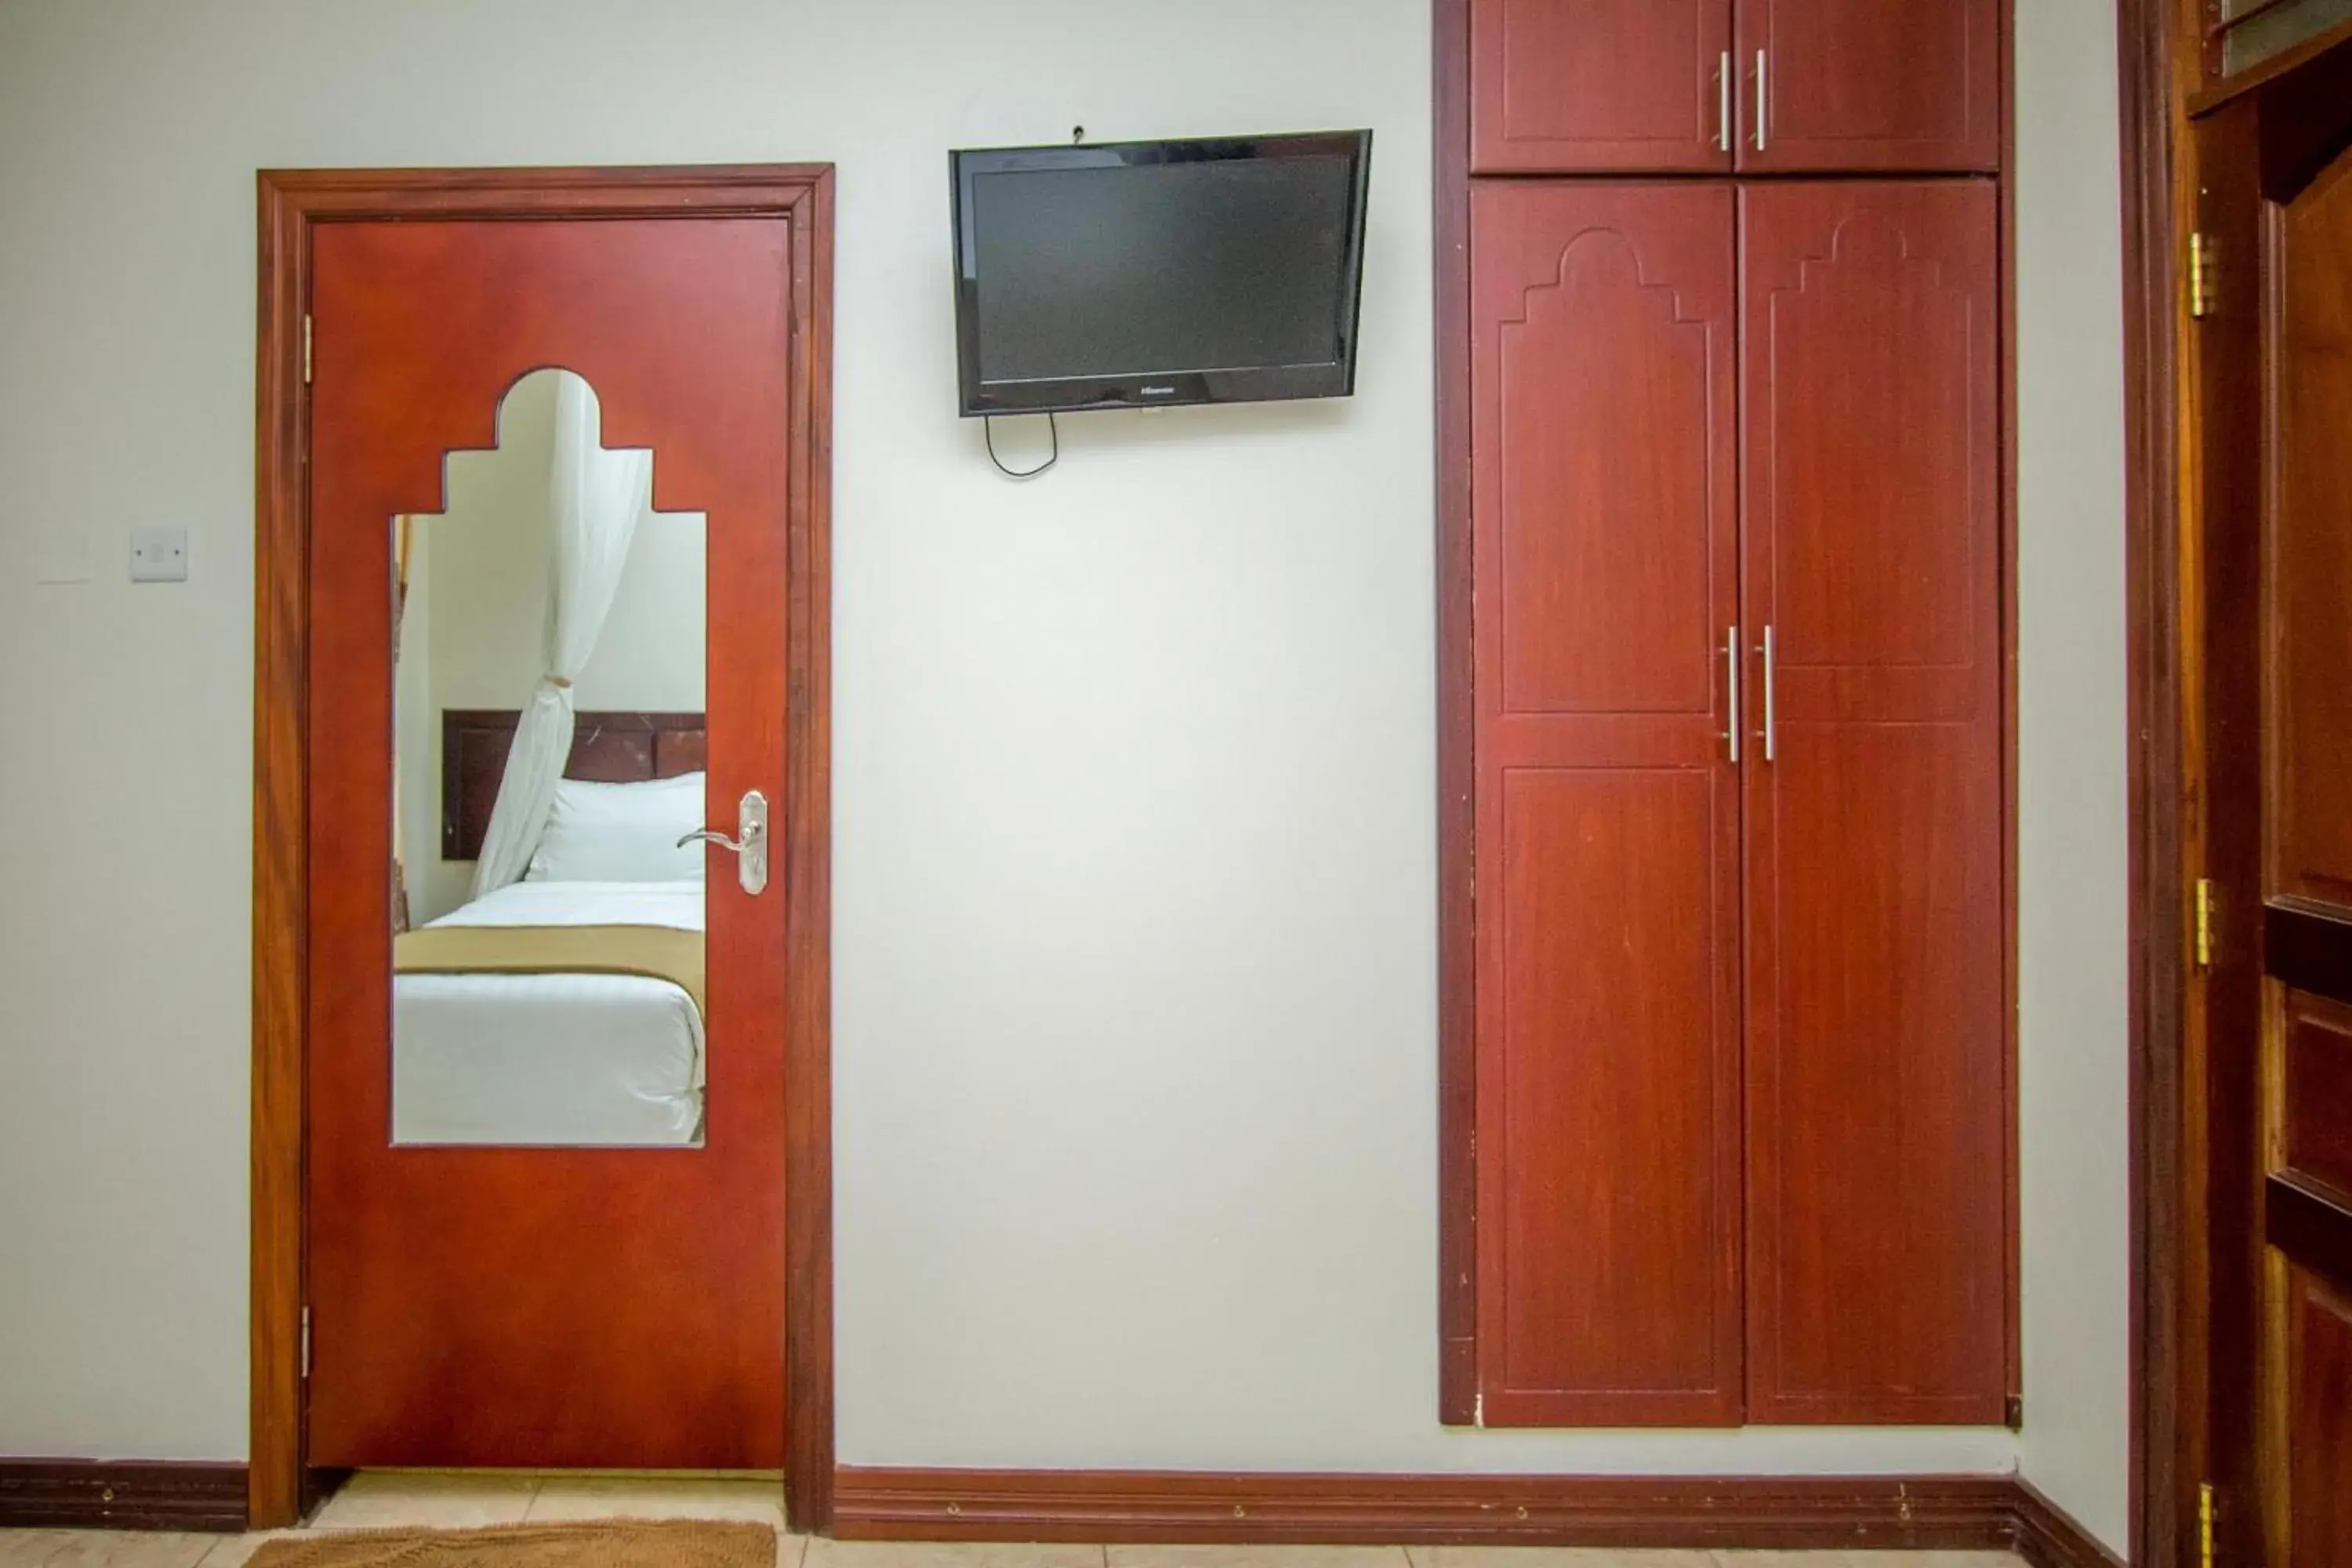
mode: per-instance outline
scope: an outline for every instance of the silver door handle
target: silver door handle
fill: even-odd
[[[1718,77],[1718,132],[1717,144],[1720,150],[1729,153],[1733,145],[1732,108],[1734,87],[1732,79],[1732,53],[1727,49],[1719,56]]]
[[[746,893],[756,896],[763,891],[768,882],[769,851],[769,805],[763,794],[757,789],[746,792],[740,802],[738,835],[734,837],[709,828],[689,832],[676,841],[678,848],[698,841],[723,847],[738,856],[739,883]]]
[[[1754,136],[1754,147],[1760,153],[1767,148],[1767,113],[1768,99],[1767,78],[1767,50],[1759,48],[1756,58],[1756,109]]]
[[[1728,695],[1727,725],[1728,761],[1736,764],[1740,760],[1741,723],[1739,689],[1742,650],[1738,626],[1735,623],[1729,629],[1725,651]]]
[[[1774,627],[1769,623],[1764,629],[1761,648],[1763,663],[1763,757],[1767,763],[1774,761],[1776,754],[1776,682],[1775,675],[1776,646]]]

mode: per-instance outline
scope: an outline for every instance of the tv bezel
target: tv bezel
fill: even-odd
[[[1355,131],[951,151],[950,155],[961,415],[964,417],[1286,400],[1351,395],[1354,390],[1371,131]],[[1180,162],[1259,161],[1337,154],[1351,160],[1350,204],[1338,300],[1338,356],[1322,362],[987,382],[981,380],[976,260],[971,226],[971,181],[979,174],[1022,171],[1146,166]]]

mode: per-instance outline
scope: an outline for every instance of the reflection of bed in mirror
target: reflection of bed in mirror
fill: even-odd
[[[523,879],[469,900],[394,940],[394,1142],[404,1144],[699,1145],[703,1127],[703,848],[675,842],[702,824],[706,734],[702,714],[583,711],[548,825]],[[441,848],[447,861],[472,860],[480,851],[519,718],[515,711],[450,710],[443,714]]]

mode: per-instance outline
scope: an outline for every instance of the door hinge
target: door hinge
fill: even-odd
[[[2200,1568],[2213,1568],[2215,1558],[2214,1489],[2210,1483],[2202,1483],[2199,1489],[2199,1558]]]
[[[305,386],[312,383],[312,349],[313,334],[312,317],[307,312],[303,318],[302,331],[302,379]]]
[[[2189,237],[2188,285],[2189,316],[2194,319],[2202,319],[2211,314],[2215,307],[2215,247],[2213,242],[2202,233],[2193,233]]]
[[[2214,941],[2214,911],[2215,897],[2213,885],[2210,879],[2200,879],[2195,883],[2193,921],[2195,965],[2200,970],[2210,968],[2213,961]]]
[[[299,1323],[299,1377],[306,1380],[310,1376],[312,1355],[311,1310],[306,1305],[300,1310]]]

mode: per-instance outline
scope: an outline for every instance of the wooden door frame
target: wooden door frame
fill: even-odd
[[[306,1075],[309,555],[307,318],[314,232],[322,223],[443,219],[479,221],[738,216],[786,218],[793,241],[785,822],[782,829],[786,910],[785,1155],[785,1490],[793,1529],[821,1531],[831,1522],[835,1468],[830,1069],[830,605],[833,174],[832,164],[659,167],[264,171],[259,174],[257,439],[249,1519],[256,1529],[294,1523],[305,1496],[301,1382]]]
[[[2176,151],[2185,141],[2185,83],[2195,80],[2202,50],[2184,47],[2198,22],[2201,0],[2118,0],[2119,89],[2122,121],[2126,456],[2127,690],[2129,744],[2128,1111],[2131,1205],[2129,1558],[2135,1564],[2182,1565],[2203,1448],[2188,1398],[2185,1141],[2184,1014],[2189,976],[2185,890],[2187,816],[2181,566],[2182,376],[2179,357],[2185,328],[2180,284],[2186,234],[2177,217],[2187,207]]]

